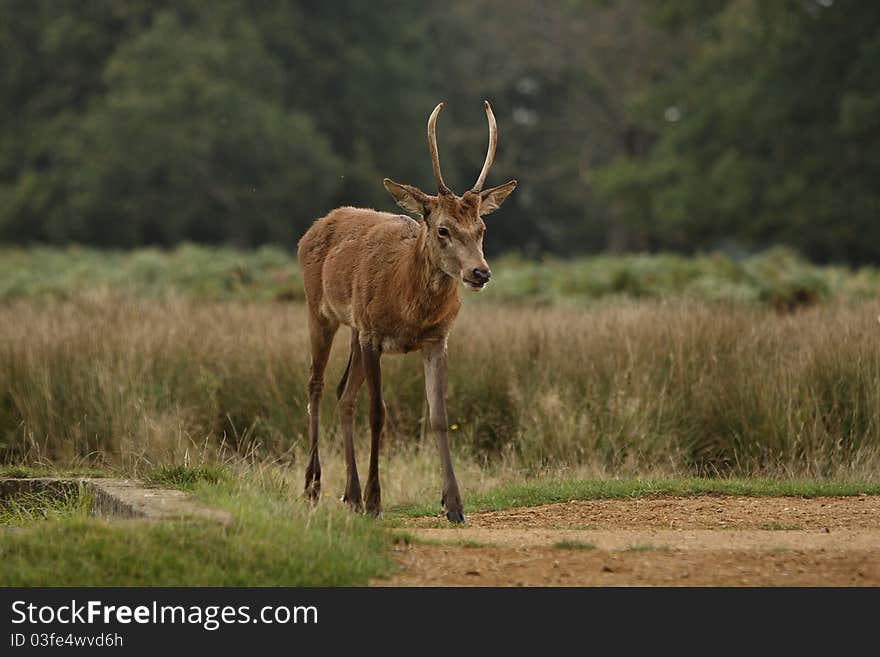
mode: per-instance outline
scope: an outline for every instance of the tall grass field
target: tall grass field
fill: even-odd
[[[601,473],[711,475],[873,476],[880,461],[880,305],[875,297],[829,297],[783,313],[773,304],[721,302],[670,294],[644,299],[627,295],[582,304],[562,302],[543,306],[495,303],[469,295],[450,341],[449,423],[458,459],[482,468],[505,467],[531,472],[578,467]],[[0,459],[6,463],[107,466],[134,473],[157,465],[241,457],[297,463],[306,443],[306,384],[309,360],[305,310],[302,304],[237,298],[220,301],[182,294],[134,295],[115,285],[82,288],[62,296],[34,294],[0,304]],[[383,373],[388,415],[385,449],[391,459],[426,451],[433,459],[431,437],[425,430],[425,401],[419,354],[384,358]],[[324,449],[331,453],[339,448],[334,398],[328,393],[322,411]],[[340,376],[347,356],[347,329],[342,327],[328,371],[329,380]],[[366,435],[362,398],[358,425]],[[276,265],[296,271],[279,257]],[[510,277],[526,276],[514,266]],[[574,262],[573,273],[587,265]]]

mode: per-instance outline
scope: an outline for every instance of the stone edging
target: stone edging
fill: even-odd
[[[92,514],[99,517],[156,520],[200,519],[227,524],[231,523],[231,516],[228,512],[210,507],[182,491],[167,488],[149,487],[136,480],[112,478],[76,478],[47,477],[43,478],[0,478],[0,498],[31,493],[61,494],[74,491],[79,487],[85,487],[92,496]]]

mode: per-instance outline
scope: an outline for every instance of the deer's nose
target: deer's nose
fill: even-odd
[[[475,280],[475,282],[483,284],[489,281],[491,277],[491,271],[486,268],[474,268],[472,272]]]

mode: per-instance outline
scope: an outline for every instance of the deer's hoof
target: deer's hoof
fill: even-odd
[[[465,518],[464,514],[460,511],[447,511],[446,516],[448,520],[453,523],[465,523]]]

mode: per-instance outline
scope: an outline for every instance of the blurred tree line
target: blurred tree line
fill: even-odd
[[[191,0],[0,0],[0,239],[7,242],[86,243],[101,246],[169,245],[186,240],[247,246],[270,242],[292,246],[312,220],[341,203],[394,209],[380,181],[386,176],[434,191],[423,126],[432,107],[444,99],[438,134],[445,179],[460,193],[472,185],[485,156],[486,128],[481,101],[488,97],[500,122],[499,150],[489,185],[515,177],[521,184],[492,225],[488,248],[528,253],[670,248],[690,251],[734,244],[749,249],[785,242],[818,259],[860,262],[880,257],[880,4],[853,0],[722,0],[600,1],[475,0],[470,2],[220,0],[208,3]]]

